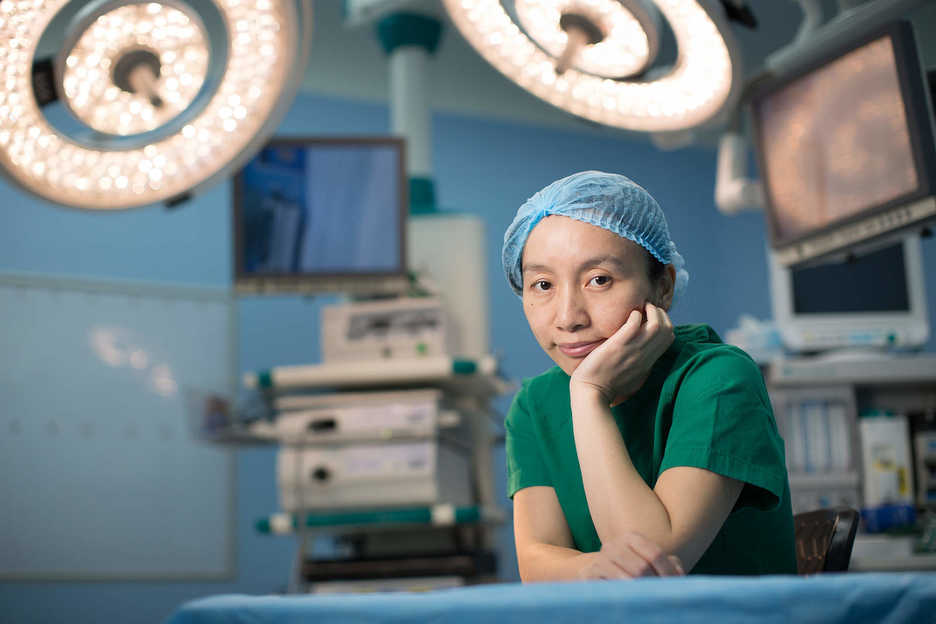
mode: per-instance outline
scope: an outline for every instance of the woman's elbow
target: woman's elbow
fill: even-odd
[[[523,583],[529,583],[540,579],[536,577],[537,566],[534,561],[535,557],[529,550],[533,549],[529,546],[517,548],[517,560],[520,579]]]

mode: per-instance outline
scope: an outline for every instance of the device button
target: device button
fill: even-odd
[[[315,481],[321,482],[323,483],[327,481],[331,478],[331,472],[328,468],[323,466],[319,466],[314,469],[311,473],[311,478]]]

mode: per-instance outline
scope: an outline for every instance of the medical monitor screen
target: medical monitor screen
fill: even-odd
[[[798,314],[832,314],[898,312],[908,312],[911,306],[902,242],[855,258],[850,261],[830,263],[806,268],[793,268],[791,276],[793,313]]]
[[[314,292],[318,291],[399,292],[406,287],[405,234],[408,200],[402,140],[389,138],[331,139],[275,139],[259,152],[235,178],[234,216],[236,285],[239,292]]]
[[[925,76],[919,66],[911,25],[900,22],[833,57],[764,86],[752,98],[752,108],[759,159],[766,192],[772,243],[775,248],[848,224],[931,194],[933,163],[933,131]],[[858,230],[849,230],[848,237],[859,238],[907,225],[917,217],[900,212]],[[837,244],[835,239],[827,238],[828,251]]]

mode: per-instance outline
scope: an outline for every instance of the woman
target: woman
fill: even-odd
[[[666,312],[689,277],[671,239],[662,210],[646,191],[622,175],[588,171],[557,180],[522,205],[504,237],[503,262],[508,281],[522,299],[525,314],[536,340],[557,366],[524,383],[507,416],[508,494],[513,498],[515,539],[521,578],[526,581],[677,575],[686,573],[727,574],[796,573],[792,516],[783,447],[758,366],[739,349],[722,344],[715,332],[705,325],[673,326]]]

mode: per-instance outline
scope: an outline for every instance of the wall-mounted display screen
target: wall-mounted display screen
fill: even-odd
[[[834,252],[936,218],[936,200],[932,198],[936,165],[936,152],[926,76],[921,68],[910,23],[898,22],[839,48],[759,87],[752,97],[752,111],[761,172],[765,187],[772,247],[781,254],[796,250],[791,260],[805,260]]]
[[[402,139],[391,138],[320,138],[312,139],[274,139],[237,174],[234,183],[235,286],[240,293],[340,291],[381,293],[403,291],[408,283],[405,252],[408,199]]]

